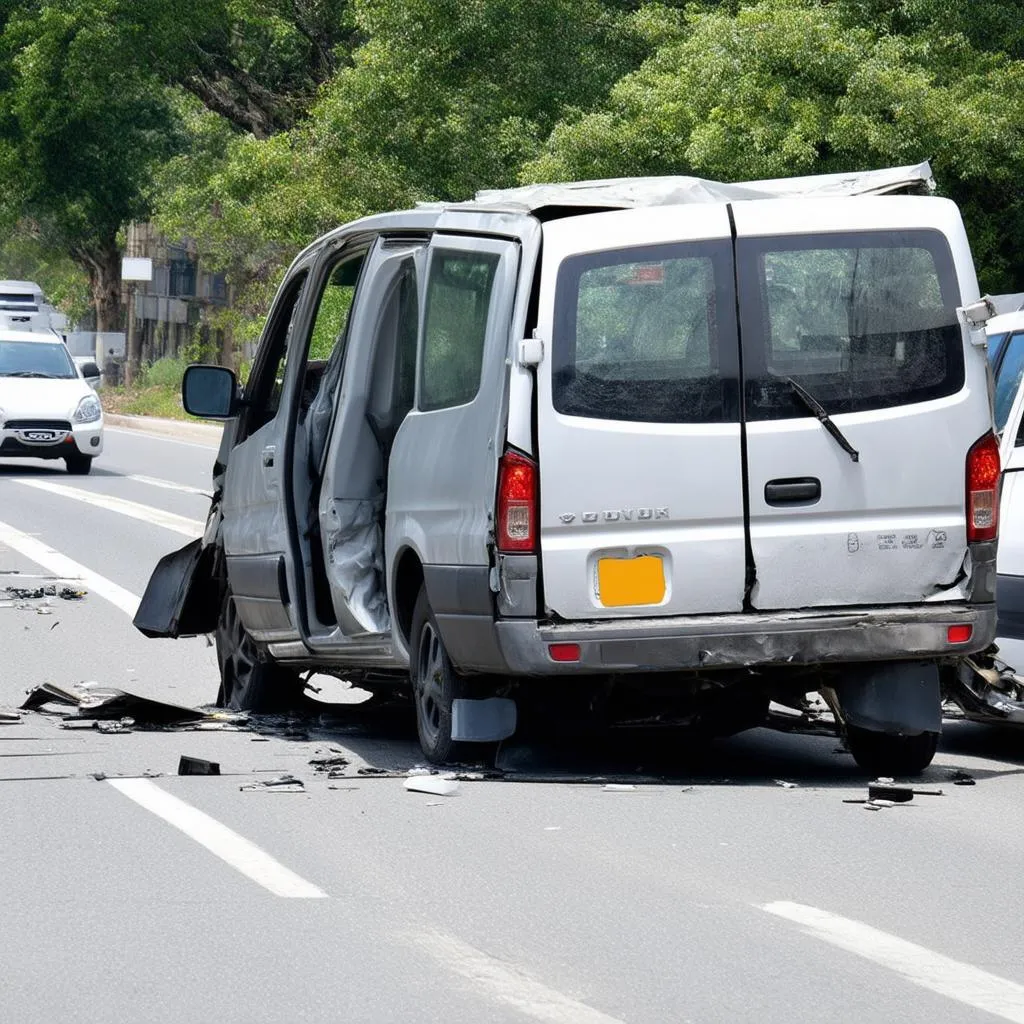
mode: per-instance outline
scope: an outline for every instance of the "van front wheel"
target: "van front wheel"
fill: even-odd
[[[440,765],[465,756],[465,746],[452,740],[452,710],[454,700],[467,696],[467,682],[455,670],[448,656],[434,616],[430,609],[425,587],[421,587],[413,613],[410,640],[410,677],[416,712],[417,730],[422,751],[429,762]]]
[[[885,776],[894,778],[919,775],[930,765],[936,752],[939,736],[938,732],[926,732],[912,736],[897,736],[850,726],[847,730],[846,739],[849,750],[859,767],[874,777]]]
[[[233,710],[260,713],[281,713],[299,706],[304,689],[303,683],[298,673],[265,658],[261,653],[241,622],[231,591],[226,590],[216,630],[216,649],[221,678],[217,706]]]

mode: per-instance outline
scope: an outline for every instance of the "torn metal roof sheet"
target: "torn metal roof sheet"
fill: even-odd
[[[569,206],[622,208],[780,198],[874,195],[907,189],[929,193],[936,187],[928,161],[916,165],[868,171],[731,183],[726,183],[686,176],[622,178],[555,184],[540,184],[508,189],[479,191],[471,202],[449,204],[419,204],[423,207],[454,209],[509,208],[527,212],[551,206]]]

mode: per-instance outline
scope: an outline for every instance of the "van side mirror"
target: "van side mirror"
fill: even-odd
[[[81,369],[82,376],[87,379],[98,378],[102,375],[99,366],[94,362],[86,362],[82,364]]]
[[[238,388],[235,373],[222,366],[197,364],[187,367],[182,382],[182,401],[185,411],[191,415],[209,419],[227,420],[236,415],[238,404]]]

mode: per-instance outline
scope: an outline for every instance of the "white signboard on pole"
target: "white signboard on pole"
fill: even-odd
[[[151,258],[138,258],[124,257],[122,261],[122,281],[141,281],[148,282],[152,280],[153,272],[153,263]]]

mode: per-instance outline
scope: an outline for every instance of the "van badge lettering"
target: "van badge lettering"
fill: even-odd
[[[579,514],[580,521],[585,524],[624,522],[631,522],[635,520],[646,522],[671,518],[668,506],[659,507],[631,507],[603,510],[599,512],[584,512]],[[576,521],[577,513],[567,512],[558,516],[559,521],[564,525],[568,525]]]

